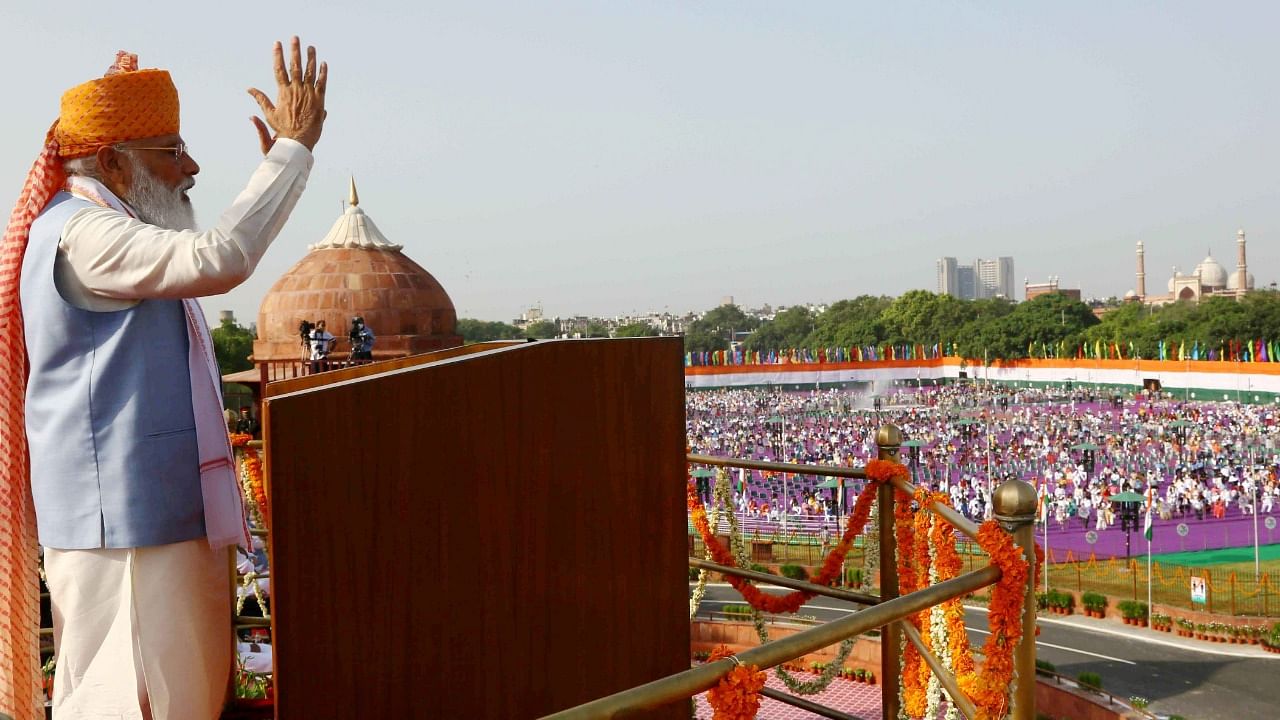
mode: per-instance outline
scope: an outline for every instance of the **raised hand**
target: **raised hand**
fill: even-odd
[[[265,120],[256,116],[251,119],[257,131],[264,156],[270,150],[276,138],[283,137],[292,139],[313,150],[321,135],[323,123],[327,114],[324,105],[327,82],[327,63],[319,63],[318,74],[314,47],[308,46],[305,73],[303,69],[299,38],[295,36],[291,41],[291,62],[286,71],[282,44],[278,41],[274,47],[274,70],[278,88],[275,104],[259,89],[248,89],[249,93],[261,107]]]

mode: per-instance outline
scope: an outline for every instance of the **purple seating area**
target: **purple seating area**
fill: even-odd
[[[874,434],[883,423],[898,424],[908,442],[901,452],[917,483],[950,491],[961,512],[978,521],[986,514],[987,485],[1018,477],[1042,489],[1050,501],[1048,544],[1059,561],[1068,550],[1076,557],[1124,557],[1127,537],[1118,518],[1121,505],[1109,499],[1125,490],[1145,495],[1151,480],[1155,488],[1153,553],[1241,547],[1254,544],[1255,523],[1251,511],[1258,510],[1257,533],[1259,544],[1280,543],[1280,528],[1266,528],[1267,518],[1280,515],[1280,489],[1276,482],[1280,412],[1273,408],[1235,404],[1125,398],[1119,407],[1109,398],[1078,390],[1072,396],[1052,396],[1045,392],[952,387],[896,390],[881,412],[870,411],[871,400],[842,390],[782,393],[759,390],[724,390],[692,394],[687,401],[688,437],[694,452],[810,464],[862,465],[875,453]],[[826,502],[824,508],[785,517],[786,534],[840,533],[844,517],[861,487],[861,481],[845,480],[843,499],[828,478],[730,470],[736,513],[747,533],[780,534],[785,525],[776,508],[811,507],[810,496]],[[1129,553],[1145,555],[1141,512],[1129,537]],[[695,478],[704,499],[710,500],[714,476]],[[1111,525],[1098,530],[1098,512],[1117,515]],[[1082,521],[1073,496],[1077,486],[1087,520]],[[1198,514],[1187,499],[1194,495],[1200,508]],[[1213,504],[1220,504],[1222,517],[1213,517]],[[1037,537],[1044,542],[1044,527],[1038,523]],[[1054,491],[1061,487],[1066,494],[1054,501]]]

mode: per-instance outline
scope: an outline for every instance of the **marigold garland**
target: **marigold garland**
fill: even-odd
[[[871,460],[865,470],[869,482],[859,495],[840,541],[828,554],[819,573],[811,579],[814,584],[829,586],[837,580],[844,560],[851,548],[854,540],[865,528],[878,487],[896,477],[907,478],[905,466],[889,461]],[[753,608],[773,614],[795,613],[803,604],[814,597],[812,593],[797,591],[784,595],[771,595],[756,588],[750,581],[734,576],[728,576],[727,580]],[[730,567],[737,567],[733,554],[714,536],[708,522],[706,510],[691,475],[687,484],[687,505],[692,522],[716,563]]]
[[[718,685],[707,692],[707,699],[713,710],[713,720],[750,720],[756,717],[760,703],[760,691],[765,685],[766,676],[755,665],[745,666],[739,663],[728,674],[723,677]],[[733,653],[727,646],[721,645],[714,649],[708,661],[712,662],[732,657]]]
[[[1001,569],[1002,577],[993,588],[989,610],[989,635],[981,650],[986,659],[981,670],[958,678],[961,688],[977,707],[979,720],[998,720],[1007,714],[1014,675],[1013,652],[1022,635],[1022,611],[1029,568],[1021,549],[1014,543],[1011,535],[1003,530],[995,520],[987,520],[979,527],[978,540],[980,546],[989,555],[992,564]],[[1031,677],[1024,681],[1033,682]]]
[[[1001,573],[1001,579],[993,586],[989,611],[990,634],[981,650],[987,660],[976,670],[964,624],[963,607],[959,598],[943,602],[944,632],[933,630],[929,612],[916,613],[905,619],[914,624],[928,648],[935,642],[944,643],[959,685],[976,707],[981,720],[998,720],[1006,715],[1014,677],[1013,652],[1022,636],[1022,611],[1029,568],[1022,551],[995,520],[987,520],[979,526],[978,543]],[[919,489],[914,496],[896,490],[895,519],[899,595],[918,591],[926,581],[941,582],[958,576],[962,565],[949,524],[932,520],[932,513],[915,511],[932,504],[951,506],[947,496]],[[830,551],[813,583],[829,586],[835,579],[855,537],[864,531],[880,486],[896,477],[907,478],[906,468],[896,462],[873,460],[866,466],[867,485],[860,493],[839,543]],[[739,665],[708,693],[717,720],[754,718],[759,706],[759,690],[764,684],[764,673]],[[929,705],[928,690],[933,677],[913,643],[902,646],[901,693],[904,711],[916,717],[924,715]],[[747,581],[730,575],[727,579],[757,612],[793,613],[814,595],[799,590],[782,596],[766,594]],[[708,523],[707,512],[690,477],[687,490],[689,514],[712,558],[720,564],[736,568],[738,559],[716,539]],[[1044,552],[1036,545],[1036,578],[1040,575]],[[722,646],[712,660],[732,654]]]
[[[1003,574],[993,589],[989,612],[990,635],[981,649],[987,661],[976,671],[963,618],[963,607],[957,598],[943,604],[946,621],[945,641],[952,656],[954,673],[961,688],[974,703],[982,720],[998,720],[1007,714],[1014,675],[1013,652],[1022,636],[1022,610],[1029,567],[1021,550],[995,520],[988,520],[979,526],[978,543]],[[961,564],[949,525],[922,520],[921,516],[933,516],[923,509],[930,503],[950,505],[947,497],[919,489],[914,497],[902,492],[896,493],[895,528],[898,547],[899,590],[902,595],[919,590],[921,582],[930,576],[931,562],[937,564],[933,574],[939,582],[958,576]],[[932,675],[913,643],[903,645],[900,685],[903,708],[909,716],[920,717],[928,712],[928,688]],[[919,630],[925,645],[934,651],[927,612],[907,617]],[[1036,546],[1037,558],[1042,557],[1042,551]],[[933,546],[934,558],[930,557],[929,545]]]
[[[248,443],[253,440],[252,435],[244,433],[230,433],[229,438],[231,445],[235,449],[239,464],[239,475],[242,488],[242,495],[245,500],[249,514],[256,526],[265,529],[267,525],[266,519],[269,513],[268,499],[266,494],[261,457],[257,450],[248,447]]]
[[[973,672],[973,662],[964,622],[964,608],[960,598],[952,598],[941,604],[945,620],[947,642],[954,673],[960,675]],[[951,524],[944,522],[935,522],[930,530],[930,543],[935,549],[935,558],[934,563],[939,583],[959,576],[963,564],[955,545]],[[942,493],[934,493],[933,502],[951,507],[949,497]]]

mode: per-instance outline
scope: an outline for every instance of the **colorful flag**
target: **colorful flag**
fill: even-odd
[[[1149,503],[1146,509],[1143,533],[1147,542],[1152,542],[1153,534],[1152,507]]]

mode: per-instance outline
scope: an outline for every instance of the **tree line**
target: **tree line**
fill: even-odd
[[[1099,318],[1089,305],[1054,292],[1020,304],[1002,299],[965,300],[915,289],[896,298],[866,295],[836,302],[819,314],[801,305],[778,312],[771,320],[759,321],[735,305],[718,306],[690,325],[685,334],[686,352],[729,350],[731,341],[742,341],[743,349],[765,353],[776,350],[903,345],[941,346],[946,352],[977,360],[1001,360],[1031,357],[1098,357],[1105,357],[1176,358],[1178,350],[1196,348],[1200,359],[1236,357],[1246,345],[1256,348],[1259,342],[1274,349],[1280,341],[1280,293],[1270,290],[1252,292],[1242,298],[1210,297],[1198,304],[1179,302],[1163,306],[1147,306],[1135,301],[1113,305]]]
[[[686,352],[728,351],[731,342],[741,342],[744,350],[761,352],[842,347],[938,345],[946,352],[977,360],[1000,360],[1033,357],[1093,357],[1117,348],[1123,357],[1175,359],[1195,347],[1198,359],[1238,356],[1240,345],[1262,343],[1268,348],[1280,348],[1280,292],[1273,290],[1251,291],[1240,300],[1212,296],[1198,304],[1182,301],[1161,307],[1126,301],[1108,308],[1100,320],[1089,305],[1054,292],[1019,304],[1002,299],[966,300],[915,289],[896,298],[866,295],[836,302],[819,314],[799,305],[779,312],[770,320],[755,319],[734,304],[714,308],[689,325],[684,336]],[[468,343],[491,340],[557,337],[562,331],[557,321],[541,320],[523,329],[503,322],[459,318],[456,331]],[[212,332],[220,372],[225,373],[251,368],[253,332],[233,322],[225,322]],[[611,329],[595,321],[579,332],[585,337],[644,337],[659,333],[640,321]],[[1268,349],[1268,360],[1280,360]]]

